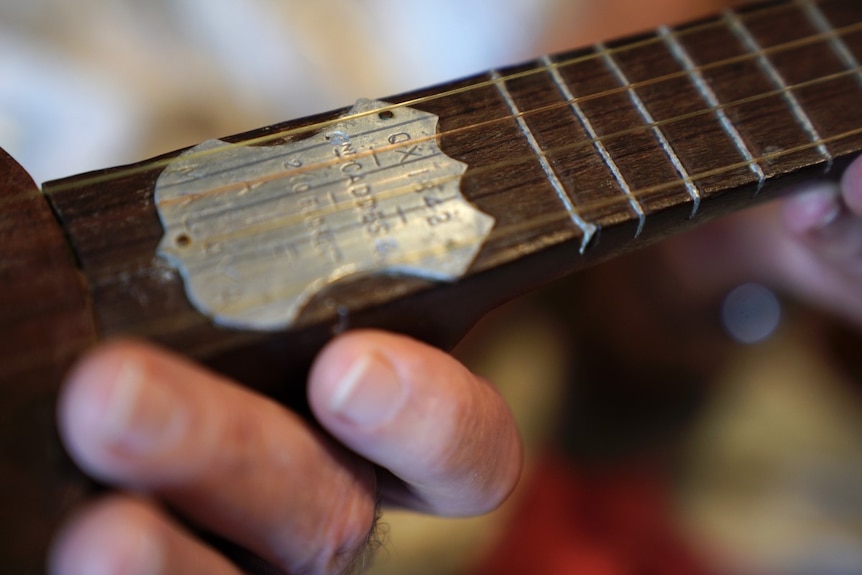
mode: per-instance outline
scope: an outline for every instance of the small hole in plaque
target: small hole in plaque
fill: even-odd
[[[384,110],[379,113],[378,116],[380,119],[387,120],[394,118],[394,113],[390,110]]]
[[[181,234],[175,238],[175,242],[178,247],[188,247],[192,241],[190,237],[186,234]]]

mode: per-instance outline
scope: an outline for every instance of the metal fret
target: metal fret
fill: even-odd
[[[758,178],[758,194],[762,189],[766,179],[765,173],[757,161],[739,132],[728,116],[714,92],[693,60],[674,32],[668,26],[662,26],[659,30],[659,34],[675,58],[689,75],[693,83],[708,105],[712,107],[722,126],[740,153],[749,164],[751,170]]]
[[[700,206],[701,200],[701,195],[681,161],[663,132],[656,124],[657,123],[643,101],[634,89],[629,88],[628,93],[631,101],[643,119],[648,125],[652,125],[651,129],[659,142],[662,148],[683,181],[688,192],[693,202],[691,217],[695,216]],[[595,46],[602,55],[605,64],[622,86],[629,86],[631,83],[626,75],[613,58],[603,43],[599,43]]]
[[[636,239],[642,232],[645,222],[645,215],[643,207],[633,193],[630,186],[616,163],[601,140],[592,123],[586,115],[560,73],[558,68],[552,61],[549,56],[543,56],[542,62],[549,72],[550,76],[561,95],[569,104],[571,109],[592,141],[594,146],[624,193],[627,197],[632,208],[637,215],[639,220],[635,235]]]
[[[490,72],[497,88],[507,105],[513,117],[516,121],[522,133],[532,149],[549,181],[565,207],[574,224],[580,228],[583,234],[582,244],[580,250],[583,254],[598,229],[596,225],[588,223],[582,219],[567,193],[561,181],[548,160],[545,153],[541,148],[509,91],[497,70]]]
[[[822,143],[823,139],[814,125],[809,116],[802,107],[795,95],[789,88],[785,80],[769,59],[763,49],[734,11],[729,10],[725,12],[725,18],[731,30],[750,52],[756,55],[756,61],[775,87],[781,90],[784,98],[799,123],[806,132],[820,154],[827,160],[826,171],[830,172],[834,159],[826,145]]]
[[[830,36],[829,45],[845,66],[850,70],[857,70],[856,76],[858,81],[862,86],[862,72],[860,72],[860,65],[858,60],[848,47],[840,35],[837,34],[834,28],[820,9],[816,3],[802,1],[800,4],[807,17],[819,32]]]

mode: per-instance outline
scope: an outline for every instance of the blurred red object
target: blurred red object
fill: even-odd
[[[673,520],[670,486],[664,466],[655,458],[644,458],[595,466],[577,466],[558,455],[550,454],[544,456],[528,478],[517,507],[503,536],[471,575],[713,575],[680,533]]]

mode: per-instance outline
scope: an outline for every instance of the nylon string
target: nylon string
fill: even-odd
[[[227,148],[263,144],[322,129],[349,120],[404,107],[411,107],[435,100],[494,86],[496,82],[505,82],[570,66],[611,55],[662,42],[661,37],[652,37],[644,40],[558,61],[521,72],[506,75],[497,80],[488,80],[380,108],[246,140],[213,151],[203,152],[200,156],[223,152]],[[834,41],[847,34],[862,30],[861,23],[806,37],[732,58],[602,92],[578,97],[556,104],[528,110],[436,134],[423,139],[430,140],[487,127],[495,123],[601,98],[718,67],[737,63],[823,41]],[[786,91],[814,85],[862,72],[856,68],[758,95],[634,128],[545,150],[545,154],[581,147],[590,147],[599,142],[647,131],[660,126],[712,113],[719,110],[778,95]],[[775,159],[862,134],[862,127],[793,148],[783,150],[719,168],[690,175],[686,178],[636,190],[637,197],[646,197],[664,192],[688,181],[720,175],[764,161]],[[120,168],[109,174],[80,178],[76,181],[56,186],[50,193],[60,193],[83,186],[106,183],[133,175],[168,166],[175,157],[125,169]],[[495,228],[484,242],[513,234],[528,232],[553,223],[568,220],[571,214],[564,209],[550,214]],[[819,4],[819,0],[792,0],[785,4],[768,7],[739,16],[743,20],[768,13],[788,11],[795,7]],[[480,168],[470,169],[463,177],[475,177],[492,170],[536,160],[534,155],[527,154]],[[680,37],[726,25],[725,19],[717,19],[673,32]],[[578,206],[581,211],[628,203],[628,198],[621,195]],[[155,321],[136,333],[153,334],[177,328],[176,318],[169,321]],[[287,177],[339,163],[337,160],[308,166],[267,177],[261,181]],[[26,193],[0,200],[0,206],[34,194]],[[445,248],[436,248],[410,258],[418,260]],[[397,149],[404,146],[400,144],[374,149],[375,153]],[[350,157],[353,161],[372,152],[360,152]],[[189,326],[197,325],[201,320],[179,322]],[[325,208],[319,211],[324,215],[334,212]],[[412,190],[392,190],[391,195]],[[410,141],[410,146],[419,142],[418,138]],[[229,190],[221,189],[212,193],[222,193]]]
[[[782,95],[786,91],[814,86],[862,73],[862,66],[854,69],[836,73],[730,102],[623,130],[606,134],[598,138],[581,140],[543,150],[547,155],[594,147],[597,142],[606,143],[623,137],[647,133],[656,128],[704,116],[711,116],[719,110],[727,109]],[[277,218],[268,218],[266,222],[246,226],[233,232],[210,237],[215,240],[231,239],[253,233],[264,232],[301,223],[306,217],[327,217],[353,208],[347,201],[336,205],[319,208],[303,214],[287,213]],[[535,161],[535,154],[528,153],[484,166],[470,169],[465,174],[433,178],[426,181],[436,187],[446,182],[480,177],[497,170]],[[604,199],[578,205],[578,211],[586,211],[629,203],[629,198],[621,193]],[[377,198],[385,200],[412,193],[415,181],[406,186],[392,188],[375,194]],[[170,204],[213,193],[224,193],[236,190],[240,184],[228,184],[203,193],[185,196],[165,203]],[[702,173],[679,178],[662,185],[673,186],[706,177]],[[657,193],[654,187],[632,190],[632,195],[639,199]],[[295,195],[317,194],[319,189],[342,180],[335,180],[317,185]],[[253,183],[263,183],[286,177],[282,174],[272,174],[258,179]],[[401,144],[375,148],[374,154],[401,148]],[[353,161],[370,156],[371,152],[365,151],[349,156]],[[413,144],[420,143],[436,139],[436,135],[409,140]],[[768,158],[757,158],[744,162],[744,166],[755,164]],[[324,165],[332,165],[332,162],[310,165],[307,170],[314,170]],[[737,164],[723,167],[729,172],[738,168]],[[572,210],[557,210],[557,213],[572,215]],[[374,181],[384,183],[392,180],[382,178]],[[544,110],[559,107],[555,105],[542,108]],[[338,228],[331,231],[336,233],[346,228]],[[264,201],[278,201],[277,197]],[[301,169],[289,173],[301,173]],[[422,156],[421,161],[431,156]],[[462,128],[458,132],[470,129]],[[377,170],[371,170],[366,173],[372,173]]]
[[[689,77],[695,71],[702,71],[755,59],[766,54],[776,53],[835,38],[862,29],[860,23],[700,66],[693,70],[686,70],[537,108],[532,109],[428,136],[351,155],[352,162],[375,153],[380,153],[455,134],[484,128],[492,124],[606,97],[677,78]],[[197,154],[202,157],[237,147],[265,143],[362,117],[478,89],[530,75],[542,73],[639,47],[663,42],[662,37],[653,37],[631,44],[609,48],[491,80],[369,111],[350,115],[241,142]],[[595,138],[588,138],[565,145],[543,150],[544,154],[557,153],[583,147],[589,147],[625,136],[648,132],[658,127],[778,95],[791,90],[826,82],[861,72],[857,68],[731,102]],[[844,134],[822,139],[804,146],[771,154],[645,188],[633,190],[633,195],[638,198],[647,197],[703,178],[726,173],[764,161],[823,145],[828,142],[856,135],[857,131],[853,130]],[[309,214],[291,214],[211,239],[215,241],[275,229],[300,222],[309,216],[324,217],[352,207],[344,201],[341,206],[322,207]],[[576,210],[561,209],[553,213],[494,228],[485,241],[534,230],[552,223],[569,219]],[[478,177],[488,172],[535,160],[535,154],[527,154],[470,170],[466,174],[431,180],[436,185],[459,178]],[[270,175],[238,185],[258,184],[337,164],[345,160],[335,159]],[[577,206],[577,213],[629,203],[629,198],[621,194]],[[102,176],[105,181],[126,177],[134,171],[148,171],[176,160],[172,158]],[[725,25],[725,20],[719,19],[674,32],[681,36]],[[810,5],[810,2],[800,1],[778,6],[772,6],[743,16],[762,15],[767,12],[788,11],[796,4]],[[413,191],[412,185],[377,193],[381,199],[396,197]],[[409,263],[447,250],[440,248],[423,253],[417,253],[397,263]],[[59,187],[53,193],[99,182],[97,177]],[[207,190],[206,194],[224,193],[237,189],[237,184]],[[331,230],[336,237],[347,228]],[[184,159],[194,158],[196,154],[188,154]],[[302,193],[315,193],[315,187]]]
[[[196,159],[227,152],[234,148],[261,145],[311,132],[315,132],[340,123],[406,107],[410,107],[494,86],[498,83],[505,82],[548,72],[552,69],[560,69],[612,55],[663,42],[660,35],[620,46],[608,47],[583,55],[574,57],[503,76],[498,79],[484,80],[466,86],[403,101],[373,110],[350,114],[300,127],[284,130],[234,143],[226,143],[218,149],[202,151],[186,155],[184,159]],[[669,80],[685,77],[696,71],[705,71],[721,66],[754,60],[760,57],[836,38],[862,29],[862,22],[831,31],[816,34],[698,67],[690,71],[685,70],[579,97],[550,106],[524,111],[519,114],[506,114],[492,120],[472,124],[463,128],[438,133],[433,137],[441,138],[467,130],[485,127],[493,123],[506,121],[555,108],[560,108],[625,92]],[[82,187],[105,183],[168,166],[176,159],[169,158],[150,162],[139,166],[116,169],[109,174],[78,177],[74,182],[60,183],[51,190],[51,195]],[[787,4],[767,7],[755,12],[739,15],[742,20],[775,12],[790,11],[794,4],[816,4],[821,0],[788,0]],[[727,25],[722,17],[714,20],[674,32],[680,37]],[[280,176],[287,177],[338,163],[338,159],[286,171]]]

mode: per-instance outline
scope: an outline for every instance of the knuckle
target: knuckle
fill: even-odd
[[[305,525],[317,527],[304,530],[303,535],[305,539],[299,547],[305,551],[298,556],[294,552],[282,557],[281,563],[292,573],[325,574],[339,574],[352,572],[352,568],[359,566],[374,549],[377,518],[376,484],[373,469],[366,467],[351,478],[345,479],[345,484],[328,492],[317,515],[317,520]],[[296,532],[286,534],[296,543]],[[333,498],[332,493],[338,494]]]
[[[205,460],[201,468],[215,476],[226,476],[230,477],[255,472],[265,465],[265,447],[270,440],[266,427],[268,418],[258,410],[247,409],[243,404],[231,409],[229,405],[215,424],[204,429],[206,450]]]

